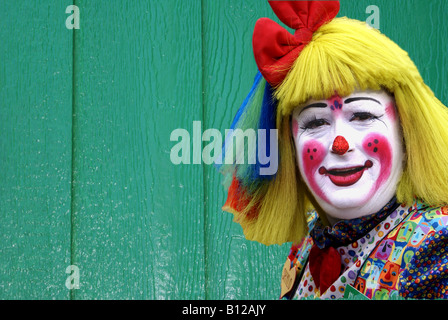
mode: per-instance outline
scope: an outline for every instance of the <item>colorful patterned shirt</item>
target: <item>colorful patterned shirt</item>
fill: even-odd
[[[432,299],[448,298],[448,207],[432,207],[416,200],[411,206],[396,206],[386,215],[382,214],[381,219],[370,217],[359,224],[366,226],[374,220],[377,224],[370,229],[366,228],[365,233],[352,242],[335,247],[341,256],[342,274],[325,292],[321,293],[316,287],[310,272],[308,262],[308,255],[311,247],[315,242],[309,234],[301,243],[292,246],[288,259],[297,272],[297,279],[293,290],[285,298],[301,299],[306,298],[334,299],[347,298],[348,294],[358,293],[358,298],[379,299],[391,299],[399,297]],[[337,232],[338,236],[343,238],[348,236],[349,232]],[[310,233],[316,237],[316,231]],[[339,240],[344,244],[344,239]]]

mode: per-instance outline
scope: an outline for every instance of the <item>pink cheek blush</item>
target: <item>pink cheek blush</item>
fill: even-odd
[[[297,120],[293,119],[292,122],[292,127],[293,137],[296,138],[298,133],[299,127]]]
[[[372,133],[367,136],[364,140],[362,144],[364,149],[368,155],[378,160],[380,164],[380,174],[376,182],[374,190],[372,190],[374,194],[382,184],[387,180],[391,173],[392,161],[392,150],[389,142],[386,137],[377,133]]]
[[[391,121],[395,122],[396,118],[397,118],[396,109],[394,103],[390,102],[386,107],[386,109],[385,111],[387,116]]]
[[[317,183],[316,178],[317,173],[326,154],[326,149],[322,144],[315,140],[310,140],[304,144],[301,153],[302,162],[304,171],[303,173],[305,176],[310,186],[317,195],[324,200],[329,201],[325,195]]]

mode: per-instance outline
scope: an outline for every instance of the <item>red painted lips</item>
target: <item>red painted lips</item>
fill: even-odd
[[[372,161],[367,160],[363,166],[345,168],[328,170],[324,167],[320,167],[318,171],[321,175],[327,175],[334,184],[341,187],[350,186],[354,184],[362,177],[364,170],[372,167],[373,165]]]

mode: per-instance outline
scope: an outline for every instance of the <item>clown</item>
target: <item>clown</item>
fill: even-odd
[[[220,169],[228,182],[228,197],[223,209],[232,213],[243,228],[246,238],[268,244],[294,242],[283,271],[295,274],[294,285],[282,286],[282,298],[316,297],[323,299],[342,299],[349,285],[370,299],[395,297],[426,298],[448,298],[448,233],[444,212],[448,203],[448,121],[448,110],[425,84],[409,55],[384,35],[362,22],[346,18],[336,18],[339,8],[339,1],[270,1],[273,11],[284,24],[296,31],[292,34],[270,19],[262,18],[257,21],[253,36],[253,50],[259,71],[251,91],[238,112],[232,125],[232,129],[278,129],[278,171],[272,176],[259,175],[261,163],[222,165]]]

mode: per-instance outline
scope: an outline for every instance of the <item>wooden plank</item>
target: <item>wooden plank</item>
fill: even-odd
[[[74,135],[75,156],[74,187],[74,260],[81,273],[80,289],[74,292],[73,299],[204,299],[203,181],[201,165],[173,165],[170,160],[170,150],[176,143],[169,140],[171,132],[179,127],[191,131],[192,122],[202,118],[200,1],[141,1],[130,3],[122,1],[90,1],[76,1],[81,11],[81,29],[76,31],[75,44],[76,93]]]
[[[65,10],[71,1],[52,2],[38,0],[34,1],[1,1],[0,6],[0,151],[0,299],[69,299],[69,291],[64,285],[68,276],[65,272],[70,263],[71,141],[72,101],[72,46],[73,32],[65,28]]]

